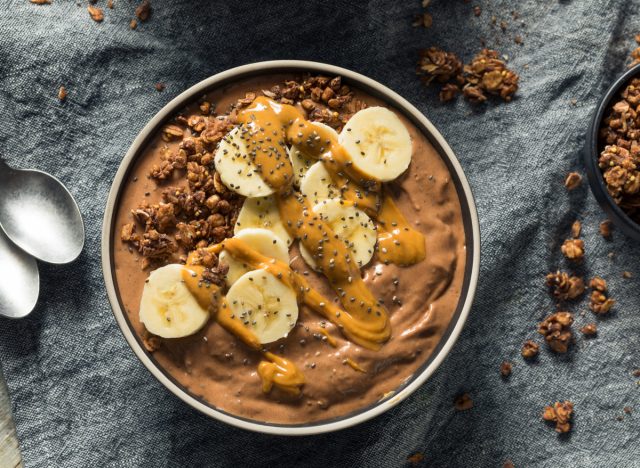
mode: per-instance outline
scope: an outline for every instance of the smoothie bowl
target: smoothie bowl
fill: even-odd
[[[314,62],[276,61],[242,66],[214,76],[185,91],[163,108],[139,134],[118,169],[106,207],[102,243],[103,268],[108,295],[118,324],[136,355],[159,381],[189,405],[214,418],[242,428],[274,434],[301,435],[338,430],[372,418],[401,402],[434,372],[454,344],[467,317],[476,288],[480,256],[478,220],[470,188],[454,154],[433,125],[408,102],[381,84],[349,70]]]

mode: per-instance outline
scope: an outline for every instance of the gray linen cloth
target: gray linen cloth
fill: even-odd
[[[625,59],[640,28],[640,0],[432,1],[433,26],[429,29],[411,27],[413,15],[421,11],[419,1],[315,2],[154,0],[152,18],[134,31],[128,26],[137,2],[116,0],[100,25],[89,18],[85,1],[53,0],[52,5],[36,6],[25,0],[3,0],[0,13],[0,151],[12,166],[48,170],[67,184],[79,202],[86,221],[87,245],[79,261],[64,267],[41,265],[42,285],[40,304],[29,318],[19,321],[0,320],[0,359],[6,375],[25,464],[30,467],[337,466],[405,466],[411,453],[424,452],[422,466],[499,467],[508,458],[518,467],[597,466],[640,467],[640,389],[630,371],[640,366],[638,269],[639,248],[617,231],[609,243],[598,235],[598,223],[605,218],[586,185],[568,195],[561,184],[568,170],[581,170],[580,154],[590,116],[607,85],[625,69]],[[368,423],[338,433],[294,439],[262,435],[231,428],[197,413],[162,387],[134,356],[117,327],[106,298],[100,263],[100,233],[106,196],[118,164],[143,124],[175,95],[200,80],[231,67],[257,61],[284,58],[309,59],[344,66],[379,80],[410,100],[438,127],[459,157],[475,193],[483,233],[481,278],[475,305],[457,345],[433,378],[404,403]],[[583,220],[586,249],[585,275],[604,275],[618,304],[609,318],[598,320],[599,336],[588,341],[579,336],[573,351],[562,357],[543,349],[537,363],[527,365],[518,354],[524,339],[537,338],[536,324],[556,307],[543,284],[544,273],[566,266],[558,248],[575,218]],[[510,66],[521,74],[521,88],[514,102],[472,106],[461,100],[451,104],[439,104],[435,90],[424,89],[413,73],[419,48],[437,44],[469,60],[481,48],[480,38],[509,57]],[[539,418],[544,404],[567,399],[575,402],[575,427],[569,435],[559,436]],[[469,410],[456,413],[451,400],[460,392],[469,392],[475,405]],[[594,319],[584,300],[572,307],[579,327]],[[514,361],[514,373],[506,382],[498,374],[502,360]],[[58,86],[65,85],[69,93],[65,104],[57,101]],[[167,83],[164,92],[154,90],[155,82]],[[633,272],[633,279],[621,279],[624,269]],[[524,45],[514,44],[515,34],[522,34]],[[476,3],[483,8],[480,17],[473,16]],[[507,22],[507,32],[500,31],[500,20]],[[637,411],[623,414],[626,405]]]

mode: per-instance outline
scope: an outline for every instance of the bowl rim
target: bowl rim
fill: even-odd
[[[319,62],[300,60],[274,60],[253,63],[232,68],[202,80],[181,93],[165,105],[139,132],[121,162],[113,180],[105,208],[102,230],[101,249],[103,274],[108,298],[116,321],[127,342],[138,358],[157,380],[175,395],[193,408],[217,420],[242,429],[269,434],[295,436],[310,435],[336,431],[359,424],[383,413],[407,398],[431,376],[447,356],[458,338],[469,314],[476,291],[480,264],[480,230],[475,202],[469,183],[455,154],[438,130],[420,111],[397,93],[374,80],[358,73],[344,68]],[[418,122],[427,130],[429,140],[438,144],[436,148],[457,182],[457,190],[463,210],[465,229],[467,256],[465,267],[466,294],[463,287],[458,303],[458,318],[450,323],[446,339],[425,362],[431,361],[422,370],[418,370],[410,377],[411,381],[396,394],[373,404],[368,409],[334,421],[321,421],[298,425],[276,425],[255,420],[249,420],[219,410],[198,399],[171,379],[154,363],[133,332],[121,307],[116,289],[112,265],[111,246],[116,208],[119,193],[129,168],[133,165],[140,150],[162,122],[206,91],[224,83],[262,74],[285,72],[293,73],[302,71],[322,73],[342,77],[355,85],[374,90],[406,115]]]
[[[599,155],[598,149],[600,124],[613,101],[625,85],[634,77],[640,75],[640,63],[621,75],[612,83],[599,101],[590,123],[583,153],[583,161],[585,166],[590,187],[600,206],[616,225],[626,234],[640,241],[640,224],[636,222],[619,206],[615,202],[607,190],[601,170],[598,163]]]

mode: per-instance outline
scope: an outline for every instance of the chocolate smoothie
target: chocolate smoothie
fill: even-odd
[[[443,160],[425,136],[400,113],[392,109],[406,126],[414,145],[410,167],[399,179],[385,184],[385,190],[414,229],[424,234],[427,258],[406,268],[380,261],[378,254],[361,270],[364,283],[377,299],[381,300],[389,314],[391,337],[377,350],[367,349],[346,338],[336,326],[301,303],[297,324],[287,337],[265,346],[272,354],[286,356],[306,377],[299,396],[275,388],[265,393],[257,369],[262,357],[212,319],[195,335],[176,339],[151,339],[139,317],[141,294],[150,271],[163,264],[184,262],[189,249],[183,247],[160,261],[148,262],[132,244],[122,240],[120,228],[133,222],[132,214],[141,204],[154,205],[163,201],[162,191],[169,187],[185,187],[187,183],[185,170],[168,171],[164,180],[149,177],[167,157],[177,151],[184,140],[196,134],[192,126],[179,124],[205,115],[203,126],[216,114],[223,115],[243,100],[299,77],[289,76],[267,76],[243,81],[211,92],[200,101],[183,110],[176,126],[176,134],[167,136],[161,130],[141,152],[121,188],[112,243],[117,291],[132,328],[146,344],[158,366],[192,394],[220,410],[245,418],[270,423],[297,424],[314,422],[345,416],[390,395],[428,359],[443,337],[458,306],[465,272],[466,246],[461,207],[451,176]],[[337,297],[324,276],[313,271],[300,257],[298,243],[294,242],[290,251],[290,266],[328,299]],[[356,89],[350,89],[350,99],[359,106],[390,106]],[[290,99],[302,109],[310,104]],[[165,232],[170,236],[176,231],[170,226]],[[333,122],[340,130],[341,122]]]

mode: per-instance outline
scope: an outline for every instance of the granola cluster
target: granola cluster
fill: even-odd
[[[440,93],[440,100],[444,102],[452,100],[460,93],[468,100],[473,103],[481,103],[486,101],[490,95],[501,97],[506,102],[510,102],[518,87],[519,76],[507,67],[497,51],[489,49],[482,49],[473,59],[470,63],[463,66],[461,61],[454,53],[448,52],[436,47],[432,47],[421,52],[420,59],[418,63],[417,72],[423,82],[428,85],[434,81],[441,83],[445,83]]]
[[[556,426],[555,428],[558,433],[565,433],[570,431],[571,427],[571,421],[573,413],[573,403],[569,401],[562,402],[556,402],[552,405],[546,406],[541,417],[546,421],[555,422]]]
[[[601,144],[604,146],[599,157],[599,166],[602,171],[607,190],[616,203],[636,221],[640,221],[640,171],[638,167],[640,162],[640,117],[637,112],[640,104],[640,78],[633,78],[620,95],[621,99],[612,106],[602,123],[600,131]]]
[[[555,273],[549,273],[546,277],[546,283],[552,290],[553,295],[560,300],[563,301],[569,300],[577,298],[583,294],[585,290],[584,280],[581,277],[571,276],[565,272],[558,271]]]
[[[608,297],[607,294],[608,289],[606,281],[599,277],[595,277],[591,280],[589,285],[592,290],[590,298],[589,308],[595,313],[599,315],[607,314],[611,309],[615,303],[615,300]]]
[[[566,353],[573,337],[571,326],[573,322],[573,317],[571,313],[567,312],[556,312],[548,317],[538,325],[538,332],[545,337],[545,340],[552,350],[559,353]]]

